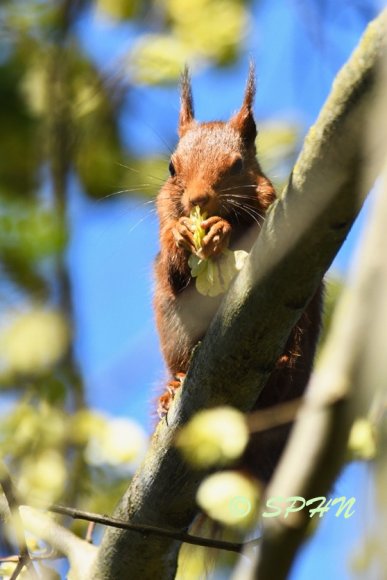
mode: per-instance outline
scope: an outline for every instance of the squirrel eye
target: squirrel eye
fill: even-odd
[[[170,161],[169,166],[169,172],[172,177],[176,175],[176,172],[175,167],[172,161]]]
[[[241,157],[238,157],[232,164],[230,167],[229,172],[234,175],[235,174],[241,173],[241,172],[243,169],[243,161]]]

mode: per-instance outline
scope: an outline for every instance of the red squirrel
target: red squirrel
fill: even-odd
[[[270,180],[265,176],[257,159],[255,143],[257,131],[252,109],[255,92],[255,73],[251,64],[242,106],[227,122],[216,121],[200,123],[195,120],[191,87],[188,69],[183,73],[181,87],[181,103],[178,128],[179,142],[171,157],[169,168],[170,176],[157,196],[157,208],[160,225],[160,250],[155,263],[155,287],[154,306],[161,347],[171,377],[165,392],[159,399],[159,416],[166,415],[175,391],[179,386],[188,368],[193,348],[203,337],[222,299],[198,294],[187,260],[195,249],[190,213],[196,205],[208,216],[201,224],[206,233],[202,243],[202,257],[215,259],[225,248],[249,250],[259,234],[266,211],[276,198],[275,190]],[[320,288],[289,336],[286,347],[265,387],[258,397],[253,410],[269,407],[302,396],[310,375],[320,326],[322,289]],[[281,454],[291,426],[287,424],[253,435],[242,461],[252,474],[264,482],[269,480]]]

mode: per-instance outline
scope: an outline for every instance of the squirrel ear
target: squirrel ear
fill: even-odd
[[[179,129],[178,127],[179,136],[182,137],[186,132],[194,120],[194,114],[193,101],[190,78],[189,70],[187,66],[185,66],[181,79],[181,101],[179,119]]]
[[[253,62],[251,59],[249,67],[249,73],[242,105],[239,111],[230,119],[230,123],[241,135],[246,145],[254,144],[257,133],[257,131],[252,109],[256,90],[255,75],[255,67]]]

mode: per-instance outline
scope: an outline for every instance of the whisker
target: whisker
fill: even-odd
[[[254,208],[250,206],[246,206],[246,204],[242,204],[234,200],[230,199],[229,203],[235,206],[241,211],[245,212],[248,215],[259,225],[260,225],[260,223],[259,219],[263,219],[263,216]]]
[[[259,210],[256,206],[256,198],[248,197],[240,199],[239,198],[235,199],[235,196],[231,195],[227,195],[229,196],[221,196],[228,201],[232,201],[237,204],[242,206],[246,206],[256,210]]]
[[[257,184],[250,184],[246,185],[237,185],[219,190],[220,194],[221,192],[230,191],[235,189],[250,188],[257,188]]]
[[[141,190],[145,191],[148,187],[154,187],[154,184],[140,184],[140,185],[133,188],[120,190],[118,191],[113,192],[102,197],[97,200],[99,202],[103,201],[106,199],[119,195],[127,193],[131,193],[140,192]]]
[[[160,199],[168,199],[168,198],[172,200],[180,198],[181,194],[179,189],[172,190],[172,185],[166,194],[161,195],[159,189],[159,193],[153,189],[159,184],[149,183],[143,183],[135,186],[135,187],[123,189],[107,194],[96,201],[101,202],[112,197],[123,194],[130,193],[141,193],[149,190],[154,197],[151,201],[153,203],[157,197]],[[161,184],[164,185],[165,181]]]
[[[173,154],[173,150],[169,144],[166,140],[158,131],[143,119],[142,121],[144,125],[148,127],[153,133],[165,146],[171,155]]]
[[[117,163],[118,165],[130,171],[140,174],[142,173],[141,171],[132,167],[128,166],[125,164],[118,162]],[[159,176],[155,176],[151,174],[147,174],[147,178],[148,177],[157,181],[162,184],[165,183],[165,179]]]
[[[153,215],[151,214],[155,214],[156,212],[155,208],[152,208],[152,210],[148,212],[147,214],[140,219],[128,230],[128,234],[130,234],[141,224],[147,219]]]
[[[224,202],[223,204],[222,199],[220,203],[222,209],[223,207],[226,211],[227,213],[230,209],[233,214],[234,215],[237,222],[239,225],[239,215],[235,208],[231,206],[229,208]]]
[[[228,193],[226,194],[220,194],[219,197],[222,197],[228,199],[232,199],[230,198],[236,199],[249,200],[254,202],[258,201],[256,195],[246,194],[238,194]]]
[[[256,206],[246,202],[236,201],[237,200],[231,198],[228,201],[232,202],[240,207],[247,208],[261,218],[264,219],[264,215],[260,213],[257,207]],[[255,201],[253,200],[250,198],[251,201]]]
[[[154,202],[154,200],[148,200],[144,202],[137,203],[133,203],[133,201],[125,200],[127,202],[122,205],[124,206],[119,206],[116,221],[127,224],[125,228],[126,235],[130,235],[129,239],[132,239],[132,232],[143,222],[150,219],[155,221],[156,215],[156,207],[143,207]],[[98,250],[98,246],[101,242],[105,244],[106,236],[111,228],[111,226],[105,223],[101,230],[97,231],[94,241],[97,252]]]

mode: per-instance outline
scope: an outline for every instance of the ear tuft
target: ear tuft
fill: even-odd
[[[251,59],[249,63],[249,71],[246,86],[243,104],[242,106],[246,106],[247,108],[251,110],[253,105],[256,91],[256,84],[255,65],[253,60]]]
[[[257,133],[257,131],[252,108],[253,106],[256,89],[255,74],[255,69],[254,62],[250,59],[248,79],[246,85],[243,103],[239,111],[231,118],[230,123],[241,135],[244,142],[248,145],[254,144]]]
[[[181,99],[179,119],[179,136],[182,137],[194,121],[194,110],[190,76],[188,66],[185,66],[184,70],[181,77]]]

